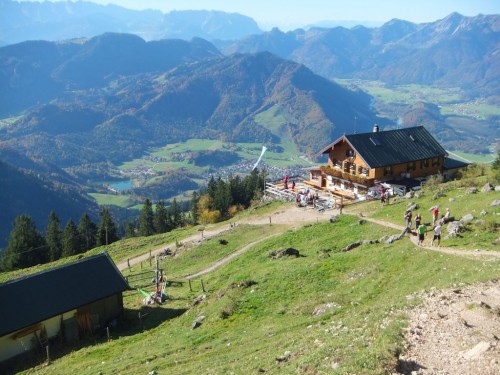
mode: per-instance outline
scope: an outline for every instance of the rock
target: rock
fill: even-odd
[[[413,211],[419,209],[419,205],[417,204],[412,204],[408,209],[408,210]]]
[[[193,330],[201,326],[202,323],[205,318],[205,316],[201,315],[199,317],[198,316],[194,322],[193,321],[192,328]]]
[[[417,199],[421,198],[424,194],[422,191],[418,191],[416,192],[414,197]]]
[[[361,218],[358,222],[359,225],[362,225],[366,223],[366,220],[362,219]]]
[[[478,189],[475,187],[470,187],[472,188],[468,188],[465,192],[465,194],[474,194],[478,192]]]
[[[460,220],[462,223],[467,224],[471,222],[474,218],[475,217],[471,214],[466,214],[468,215],[463,216]]]
[[[285,256],[291,256],[300,257],[300,254],[298,250],[293,248],[288,248],[271,254],[272,259],[278,259]]]
[[[473,348],[464,353],[464,358],[469,360],[478,358],[482,356],[482,354],[489,350],[491,346],[490,343],[483,341],[479,343]]]
[[[449,202],[454,202],[455,200],[455,198],[449,198]]]
[[[363,240],[362,243],[362,245],[374,244],[379,243],[379,240]]]
[[[495,200],[489,205],[492,207],[500,206],[500,200]]]
[[[479,219],[477,220],[476,220],[475,224],[478,225],[483,225],[485,222],[485,220]]]
[[[480,213],[480,215],[484,216],[487,215],[488,212],[486,210],[482,210]]]
[[[500,191],[500,185],[495,186],[495,190],[494,188],[495,191]]]
[[[196,305],[200,303],[205,299],[206,299],[206,295],[204,294],[203,294],[199,296],[194,299],[193,304],[194,305]]]
[[[487,183],[481,188],[481,192],[484,193],[486,193],[493,190],[494,189],[493,184],[492,186],[489,182]]]
[[[408,191],[410,192],[406,193],[404,197],[407,199],[412,199],[414,196],[414,192],[412,191]]]
[[[334,223],[338,220],[338,216],[336,215],[332,215],[329,220],[331,222],[329,223]]]
[[[454,222],[450,222],[447,227],[447,230],[449,234],[449,238],[454,238],[458,236],[460,234],[459,233],[463,232],[465,228],[464,224],[460,221],[452,221]]]
[[[361,241],[357,241],[355,242],[350,244],[344,248],[343,247],[342,252],[346,252],[351,250],[360,246],[362,242]]]
[[[286,351],[282,356],[276,358],[277,363],[278,362],[282,362],[286,361],[290,358],[291,354],[291,352],[290,351]]]

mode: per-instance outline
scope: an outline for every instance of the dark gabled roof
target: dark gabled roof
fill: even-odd
[[[338,142],[345,139],[365,162],[371,168],[378,168],[382,167],[438,157],[447,155],[446,151],[426,129],[422,126],[378,132],[345,135],[321,151],[323,154],[328,152]]]
[[[444,160],[444,169],[446,170],[464,168],[471,164],[472,163],[464,161],[454,157],[447,156]]]
[[[88,257],[72,263],[4,283],[0,285],[0,337],[36,323],[79,307],[129,289],[128,284],[106,252],[95,256]]]

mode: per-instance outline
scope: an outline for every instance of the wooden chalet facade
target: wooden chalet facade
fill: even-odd
[[[310,169],[310,177],[309,184],[324,189],[334,192],[351,192],[352,197],[366,194],[369,188],[382,182],[423,177],[443,172],[446,151],[423,126],[400,129],[380,132],[377,125],[372,133],[344,135],[323,149],[320,154],[328,154],[328,165]]]
[[[75,342],[83,335],[90,334],[99,328],[104,328],[106,324],[120,315],[123,310],[122,292],[129,289],[128,284],[106,252],[95,256],[84,258],[75,262],[0,284],[0,356],[0,370],[2,362],[37,349],[42,349],[51,339],[58,337],[59,342]]]

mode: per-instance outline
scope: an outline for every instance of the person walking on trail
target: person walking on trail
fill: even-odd
[[[410,230],[411,230],[412,218],[412,212],[411,210],[407,210],[405,213],[405,214],[406,228]]]
[[[426,230],[426,226],[422,223],[418,226],[417,230],[418,236],[418,246],[423,246],[423,242],[425,238]]]
[[[421,217],[420,213],[417,213],[415,217],[415,230],[419,231],[418,230],[419,225],[420,227],[421,221]]]
[[[441,236],[441,230],[442,228],[441,223],[439,223],[434,227],[433,234],[433,239],[431,242],[431,246],[433,246],[435,240],[437,240],[437,244],[439,248],[440,244]]]
[[[436,225],[437,220],[438,222],[439,210],[437,206],[435,207],[434,207],[432,211],[433,217],[433,225]]]
[[[384,192],[385,198],[385,202],[388,206],[390,203],[390,195],[389,190],[386,190],[385,194]]]

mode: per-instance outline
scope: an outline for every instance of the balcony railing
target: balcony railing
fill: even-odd
[[[320,168],[322,172],[328,175],[335,177],[365,186],[370,187],[374,185],[374,179],[365,177],[364,175],[353,175],[349,173],[340,171],[340,170],[333,168],[329,166],[321,166]]]

